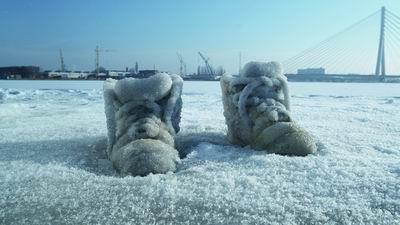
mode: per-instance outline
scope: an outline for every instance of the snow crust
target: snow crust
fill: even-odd
[[[176,141],[177,148],[186,151],[187,156],[174,173],[141,177],[120,177],[113,169],[105,153],[107,132],[101,81],[87,89],[23,89],[0,82],[0,91],[3,95],[3,101],[0,105],[0,224],[400,224],[400,138],[400,119],[398,115],[400,104],[399,84],[345,84],[289,83],[292,95],[291,115],[301,126],[310,131],[319,140],[317,153],[306,157],[291,157],[265,153],[230,145],[225,138],[226,130],[219,84],[215,82],[184,82],[181,130]],[[65,80],[56,85],[61,86]]]

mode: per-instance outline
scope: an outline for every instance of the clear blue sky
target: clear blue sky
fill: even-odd
[[[400,0],[381,1],[377,0],[284,0],[280,1],[264,0],[257,1],[213,0],[190,1],[180,0],[106,1],[96,0],[43,0],[33,1],[2,0],[0,6],[0,66],[17,65],[38,65],[45,69],[59,69],[58,49],[62,48],[68,69],[79,70],[90,70],[94,68],[94,50],[96,45],[116,51],[101,54],[100,60],[102,65],[109,69],[122,69],[126,67],[133,67],[135,61],[138,61],[141,69],[152,68],[154,64],[158,69],[178,72],[179,67],[176,52],[180,52],[187,63],[189,71],[193,72],[200,62],[196,51],[205,53],[214,65],[222,65],[230,72],[236,72],[238,67],[238,51],[242,52],[243,62],[251,60],[284,60],[309,47],[384,6],[400,15]]]

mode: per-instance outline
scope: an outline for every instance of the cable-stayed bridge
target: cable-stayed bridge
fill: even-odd
[[[391,81],[400,80],[400,17],[383,6],[381,9],[369,15],[337,33],[331,36],[314,46],[305,50],[294,56],[282,62],[285,73],[289,80],[307,81],[361,81],[368,82]]]

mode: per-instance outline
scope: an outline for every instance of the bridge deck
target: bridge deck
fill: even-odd
[[[289,81],[294,81],[303,82],[307,81],[312,82],[400,82],[400,75],[390,75],[382,76],[370,75],[348,74],[285,74]]]

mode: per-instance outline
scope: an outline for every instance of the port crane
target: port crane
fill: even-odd
[[[99,62],[99,56],[100,52],[115,52],[115,50],[109,49],[100,49],[98,45],[97,45],[95,49],[96,58],[95,59],[96,72],[96,76],[100,75],[99,74],[99,67],[100,69]]]
[[[177,54],[180,64],[180,76],[182,76],[186,75],[186,64],[183,60],[182,54],[181,56],[177,51],[176,55]]]
[[[62,49],[59,49],[60,60],[61,66],[61,72],[65,72],[66,68],[64,62],[63,54],[62,53]]]
[[[198,52],[198,53],[205,63],[206,67],[207,70],[209,75],[213,77],[215,76],[214,73],[213,69],[209,63],[209,59],[204,56],[201,52]]]

